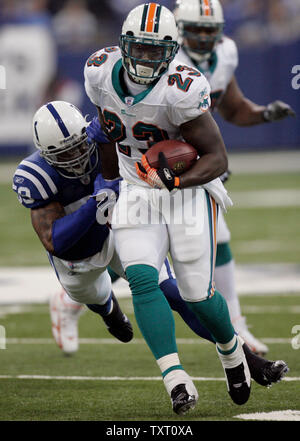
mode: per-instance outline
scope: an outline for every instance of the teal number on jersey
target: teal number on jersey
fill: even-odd
[[[142,141],[147,141],[148,148],[155,143],[159,142],[163,140],[169,139],[168,134],[166,131],[153,124],[148,124],[141,121],[139,121],[134,125],[132,129],[133,131],[133,135],[137,140]]]
[[[178,73],[169,75],[168,80],[168,85],[170,86],[174,86],[172,85],[176,84],[177,88],[185,92],[187,92],[189,88],[193,81],[194,80],[188,77],[187,77],[184,82],[180,73],[176,74]]]
[[[119,142],[123,141],[126,137],[126,128],[117,114],[112,112],[105,109],[104,108],[103,115],[103,119],[110,136],[114,141]]]
[[[139,141],[146,141],[149,149],[152,145],[160,141],[169,139],[168,133],[164,130],[157,126],[152,124],[148,124],[141,121],[138,121],[132,128],[132,133],[135,139]],[[103,115],[103,120],[111,138],[115,141],[119,143],[125,139],[126,139],[126,128],[122,121],[118,115],[104,108]],[[130,146],[126,146],[118,145],[119,151],[127,156],[131,156],[131,151]],[[140,149],[143,154],[147,149]]]

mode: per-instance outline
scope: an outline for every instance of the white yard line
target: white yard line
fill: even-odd
[[[39,375],[26,375],[22,374],[20,375],[0,375],[0,379],[26,379],[49,380],[55,380],[78,381],[160,381],[163,379],[160,377],[121,377],[117,376],[111,377],[102,376],[100,377],[78,376],[61,376]],[[225,381],[225,377],[190,377],[194,381]],[[281,381],[300,381],[300,377],[286,377]]]
[[[0,284],[1,288],[0,305],[33,304],[44,304],[49,302],[50,295],[61,289],[58,281],[54,273],[50,266],[32,267],[4,267],[0,268]],[[258,264],[240,265],[236,266],[236,284],[238,295],[261,295],[292,294],[300,292],[300,264],[290,264],[280,263],[278,264],[266,264],[262,265]],[[123,280],[118,280],[114,285],[114,291],[117,297],[122,298],[130,297],[130,290],[127,283]]]
[[[6,344],[35,344],[40,345],[51,344],[55,344],[54,339],[50,338],[6,338]],[[124,344],[116,339],[110,338],[82,338],[78,340],[81,345],[90,344],[97,344],[101,345],[108,344]],[[177,344],[186,344],[184,345],[193,344],[207,344],[211,342],[198,338],[177,338],[176,340]],[[291,344],[291,338],[261,338],[260,340],[268,344]],[[135,338],[131,340],[130,344],[145,344],[144,339]]]

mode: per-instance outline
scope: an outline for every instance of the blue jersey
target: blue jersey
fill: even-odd
[[[65,210],[66,214],[72,213],[85,203],[94,190],[94,181],[100,170],[100,162],[90,176],[90,182],[85,184],[79,179],[69,179],[62,176],[40,156],[39,152],[35,152],[26,158],[19,164],[13,178],[13,190],[17,193],[19,201],[24,207],[32,209],[41,208],[54,201],[61,203]],[[59,256],[67,261],[80,260],[92,256],[101,250],[104,242],[109,234],[109,228],[98,224],[95,218],[95,222],[89,229],[85,235],[70,249],[63,256]]]

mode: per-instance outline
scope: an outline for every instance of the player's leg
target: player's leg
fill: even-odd
[[[168,257],[164,263],[159,274],[159,285],[170,306],[172,310],[177,312],[181,317],[184,321],[194,333],[203,338],[214,343],[215,342],[211,334],[200,322],[197,317],[193,312],[188,306],[186,302],[181,298],[178,288],[176,280],[174,275]]]
[[[262,355],[268,352],[268,347],[252,335],[247,326],[245,317],[242,316],[238,295],[236,290],[235,277],[235,265],[230,246],[230,233],[225,221],[223,213],[220,211],[218,220],[217,239],[217,251],[215,273],[215,281],[217,289],[223,296],[226,299],[232,323],[236,331],[254,352]]]
[[[71,299],[87,306],[91,310],[101,316],[110,333],[123,342],[127,342],[131,340],[133,336],[132,326],[125,314],[123,314],[115,297],[112,291],[111,280],[105,266],[94,267],[94,262],[92,265],[87,261],[72,263],[72,271],[64,261],[52,256],[52,263],[61,284]]]
[[[112,224],[115,240],[116,250],[122,262],[131,290],[134,310],[137,323],[146,342],[154,356],[161,371],[164,383],[173,405],[173,410],[177,413],[182,413],[194,407],[198,398],[198,394],[189,376],[183,369],[179,359],[175,336],[175,324],[171,309],[159,286],[159,272],[167,253],[169,244],[166,226],[160,223],[155,224],[139,222],[135,223],[126,215],[130,212],[131,204],[127,194],[122,192],[115,207]],[[136,211],[144,212],[152,209],[147,200],[148,190],[142,198],[133,198]],[[122,215],[126,217],[126,221],[120,222]],[[151,190],[152,195],[156,191]]]
[[[216,252],[217,207],[215,202],[208,193],[199,188],[194,192],[187,192],[184,201],[184,210],[192,214],[198,208],[198,214],[194,226],[189,221],[188,230],[185,224],[169,224],[170,250],[179,290],[182,296],[203,326],[209,330],[216,342],[217,352],[222,363],[226,377],[229,394],[235,403],[242,404],[248,400],[250,393],[250,373],[241,342],[237,337],[231,322],[226,301],[218,291],[214,290],[214,267]]]
[[[161,269],[159,276],[160,287],[168,301],[173,311],[177,311],[181,317],[193,332],[199,336],[213,343],[216,343],[210,332],[202,325],[197,317],[194,313],[188,306],[186,302],[181,298],[169,259],[166,259]],[[280,382],[288,371],[287,364],[282,360],[272,361],[259,356],[254,352],[251,349],[243,339],[239,336],[249,368],[252,379],[258,383],[259,385],[268,387],[274,383]]]
[[[51,295],[49,304],[52,329],[52,333],[56,343],[62,350],[65,355],[70,355],[76,353],[79,347],[78,334],[78,322],[79,318],[86,310],[85,306],[72,300],[67,294],[63,288],[62,288]]]

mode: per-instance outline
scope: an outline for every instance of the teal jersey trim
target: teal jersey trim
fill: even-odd
[[[213,261],[214,246],[213,235],[213,225],[212,214],[210,198],[208,193],[205,189],[206,200],[207,202],[208,216],[209,220],[210,240],[211,257],[210,272],[210,278],[208,290],[208,298],[211,294],[212,282],[213,266],[214,262]]]
[[[112,83],[115,90],[121,100],[126,104],[125,100],[128,96],[132,96],[128,93],[122,88],[120,81],[120,77],[121,69],[123,68],[122,59],[119,59],[115,64],[112,71]],[[151,92],[155,85],[156,85],[157,81],[154,81],[146,90],[133,97],[134,98],[132,106],[133,105],[134,105],[141,101]]]
[[[198,65],[192,60],[195,66],[201,73],[205,75],[208,71],[212,75],[216,68],[218,60],[218,56],[217,56],[216,52],[212,52],[212,54],[209,60],[208,61],[209,65],[209,69],[207,70],[201,68],[201,65]]]

